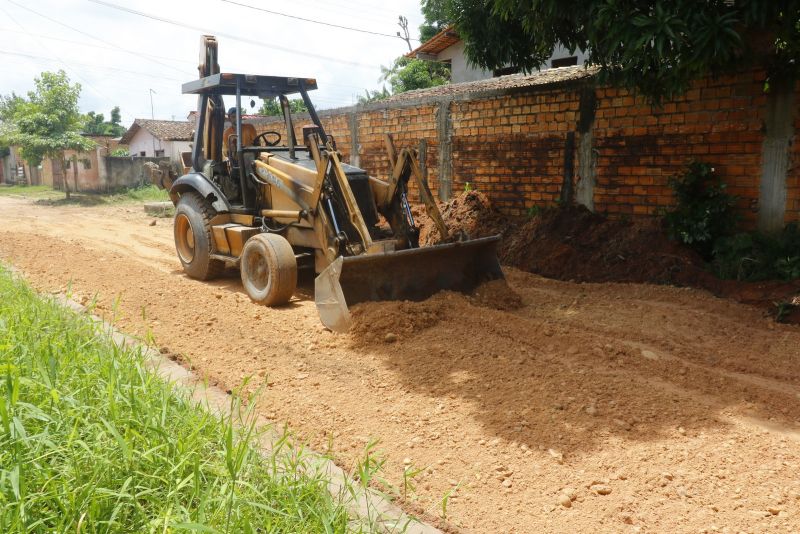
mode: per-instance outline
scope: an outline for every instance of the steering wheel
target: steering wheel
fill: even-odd
[[[263,141],[263,146],[271,147],[276,146],[280,143],[281,139],[281,134],[276,131],[265,131],[255,137],[253,141],[253,145],[262,145],[262,139]],[[266,135],[271,135],[276,136],[275,140],[271,142],[266,139]]]

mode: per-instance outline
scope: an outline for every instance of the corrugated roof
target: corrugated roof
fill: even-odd
[[[194,123],[189,121],[172,121],[141,119],[136,119],[129,129],[121,138],[121,143],[128,144],[140,129],[145,129],[157,138],[165,141],[172,140],[192,140],[191,134],[194,128]]]
[[[392,96],[379,102],[383,103],[398,102],[436,97],[449,97],[527,87],[542,86],[579,80],[592,77],[597,72],[596,68],[587,68],[583,66],[569,66],[571,67],[553,68],[529,74],[513,74],[477,81],[443,85],[435,87],[404,92]]]
[[[414,58],[421,54],[429,54],[436,55],[453,45],[457,43],[461,40],[458,34],[452,26],[448,26],[430,39],[412,51],[406,54],[406,57]]]

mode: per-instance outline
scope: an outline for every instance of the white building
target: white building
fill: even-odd
[[[181,152],[190,151],[190,145],[192,141],[192,133],[194,129],[194,122],[184,121],[171,121],[140,119],[136,119],[121,140],[121,144],[128,144],[130,157],[169,157],[173,162],[181,164]]]
[[[488,71],[468,64],[464,51],[466,46],[457,33],[452,27],[447,27],[414,50],[408,53],[405,57],[437,61],[449,63],[451,67],[451,83],[470,82],[518,72],[517,68],[511,67],[492,71]],[[576,65],[583,65],[586,60],[586,54],[579,50],[572,54],[562,46],[558,46],[548,61],[540,67],[541,70]]]

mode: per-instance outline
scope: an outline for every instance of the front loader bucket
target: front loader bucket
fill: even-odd
[[[348,306],[365,301],[405,300],[422,301],[443,289],[468,293],[482,283],[491,280],[503,278],[496,251],[500,236],[495,236],[467,241],[385,253],[345,257],[340,257],[319,274],[315,281],[315,300],[322,323],[331,330],[344,333],[349,329],[351,322]]]

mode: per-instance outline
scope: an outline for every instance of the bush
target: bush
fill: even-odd
[[[720,238],[731,235],[735,231],[737,219],[734,209],[736,198],[726,193],[726,186],[715,173],[713,168],[708,164],[700,162],[691,162],[683,175],[669,178],[669,184],[676,199],[676,208],[665,215],[665,220],[670,237],[690,246],[707,258],[711,257],[714,243]]]
[[[720,239],[714,244],[712,266],[716,275],[721,278],[748,281],[775,279],[792,280],[800,278],[800,229],[796,223],[790,223],[779,234],[769,235],[758,233],[743,233]]]

